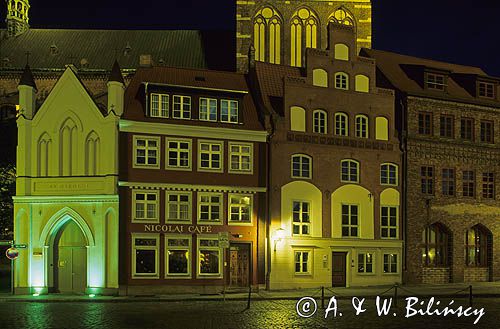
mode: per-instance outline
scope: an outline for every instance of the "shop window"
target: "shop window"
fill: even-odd
[[[197,248],[198,252],[198,276],[203,277],[222,277],[222,259],[221,250],[219,246],[218,236],[211,237],[205,236],[198,236],[198,244]]]
[[[191,236],[177,235],[165,235],[165,262],[166,266],[165,275],[168,278],[176,278],[183,277],[181,278],[191,277],[191,242],[192,238]]]
[[[155,279],[159,278],[159,234],[132,234],[132,278],[139,279]]]

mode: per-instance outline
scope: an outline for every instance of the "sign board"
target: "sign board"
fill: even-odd
[[[15,248],[12,247],[6,250],[6,255],[8,259],[13,260],[19,257],[19,251]]]
[[[222,248],[228,248],[229,246],[229,232],[219,232],[218,235],[219,246]]]
[[[13,247],[15,248],[22,249],[26,249],[27,247],[27,245],[25,244],[14,244]]]

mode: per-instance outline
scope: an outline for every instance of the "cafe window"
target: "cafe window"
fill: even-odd
[[[137,279],[155,279],[159,278],[159,234],[132,234],[132,278]]]
[[[166,265],[165,276],[168,278],[191,277],[191,245],[192,237],[183,235],[165,235],[165,267]]]
[[[222,214],[223,206],[223,195],[220,193],[206,193],[198,192],[198,218],[200,222],[209,223],[216,223],[221,224],[222,220],[223,212]]]
[[[218,237],[216,236],[211,237],[207,236],[198,236],[198,244],[197,248],[198,252],[198,258],[197,262],[198,266],[198,277],[222,277],[222,257],[221,250],[219,244]]]
[[[159,223],[158,209],[159,191],[150,191],[134,190],[132,193],[132,223]]]
[[[191,192],[181,192],[167,191],[166,194],[166,219],[165,219],[167,223],[191,223]]]

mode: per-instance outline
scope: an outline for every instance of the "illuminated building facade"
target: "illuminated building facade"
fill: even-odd
[[[393,91],[375,87],[375,60],[357,56],[355,30],[349,26],[332,23],[329,30],[330,46],[327,50],[307,49],[305,69],[260,62],[251,63],[250,73],[260,96],[259,102],[272,119],[272,131],[269,145],[270,153],[269,176],[269,206],[270,226],[268,232],[270,238],[268,271],[270,288],[274,289],[328,286],[355,286],[401,283],[401,267],[403,255],[402,242],[403,235],[400,204],[401,167],[401,154],[395,128]]]
[[[120,261],[121,287],[128,294],[185,292],[199,292],[212,293],[264,284],[265,252],[265,237],[266,173],[265,169],[267,133],[260,122],[258,113],[243,74],[216,71],[155,67],[138,69],[127,90],[125,100],[125,111],[120,124],[120,233],[121,257]],[[224,246],[220,236],[229,240],[229,245]]]
[[[489,76],[479,68],[457,65],[374,50],[364,49],[361,53],[376,60],[380,74],[378,81],[381,87],[395,89],[397,126],[402,138],[404,153],[404,185],[407,224],[406,245],[407,260],[405,281],[415,283],[432,283],[498,281],[500,277],[500,192],[498,188],[500,171],[500,115],[499,78]]]

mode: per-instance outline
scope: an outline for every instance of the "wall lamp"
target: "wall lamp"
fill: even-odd
[[[275,231],[274,247],[274,251],[276,252],[276,248],[277,242],[281,241],[284,237],[285,235],[285,230],[282,228],[280,228]]]

